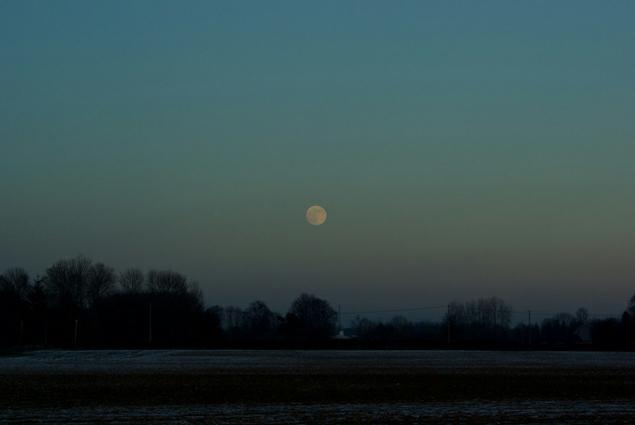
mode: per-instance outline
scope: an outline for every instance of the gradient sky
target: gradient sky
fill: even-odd
[[[5,1],[0,2],[0,269],[19,264],[36,275],[56,260],[81,253],[116,267],[173,268],[200,282],[208,304],[244,304],[259,297],[281,311],[302,291],[313,292],[348,310],[414,307],[490,295],[502,296],[517,308],[553,311],[587,305],[593,313],[618,312],[635,291],[635,5],[632,1],[438,1],[319,1],[225,2],[197,1]],[[328,222],[319,228],[306,224],[304,212],[313,203],[328,209]]]

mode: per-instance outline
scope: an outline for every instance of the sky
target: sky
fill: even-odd
[[[120,269],[177,269],[201,284],[207,304],[242,305],[259,298],[282,312],[300,292],[314,293],[349,311],[420,307],[497,294],[519,310],[570,311],[584,304],[595,314],[619,313],[635,290],[635,4],[630,1],[437,1],[107,1],[0,1],[0,269],[19,265],[38,275],[56,260],[82,254]],[[326,224],[314,227],[304,220],[307,207],[319,203],[329,212]]]

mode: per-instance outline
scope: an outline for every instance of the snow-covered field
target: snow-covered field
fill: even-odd
[[[40,350],[13,356],[0,356],[0,424],[25,423],[75,424],[114,423],[212,423],[216,424],[295,423],[343,424],[358,423],[425,423],[540,424],[635,423],[635,354],[606,352],[533,352],[433,351],[155,350],[84,350],[70,351]]]
[[[203,423],[226,424],[298,424],[313,423],[317,424],[386,423],[418,423],[435,424],[448,423],[545,424],[621,424],[632,423],[635,413],[635,404],[626,401],[620,402],[580,401],[576,402],[548,401],[514,402],[493,402],[471,401],[469,402],[410,404],[329,404],[305,405],[301,404],[235,405],[214,405],[125,407],[59,408],[33,409],[11,409],[0,412],[0,423],[96,424],[134,423],[196,424]]]
[[[88,350],[68,351],[42,350],[30,352],[25,355],[9,357],[0,357],[0,374],[21,373],[47,373],[100,372],[114,373],[149,372],[197,373],[202,370],[215,371],[230,371],[234,369],[302,370],[319,371],[324,369],[341,371],[380,368],[430,368],[434,369],[475,368],[568,368],[572,369],[621,368],[635,368],[635,353],[609,352],[515,352],[481,351],[366,351],[335,350],[322,351],[268,350]]]

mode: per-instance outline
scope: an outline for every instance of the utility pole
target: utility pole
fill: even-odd
[[[149,306],[149,319],[148,338],[148,344],[151,344],[152,342],[152,304],[150,301]]]
[[[342,305],[338,304],[338,316],[339,326],[339,330],[338,334],[341,334],[342,332],[342,319],[341,310],[341,306]]]

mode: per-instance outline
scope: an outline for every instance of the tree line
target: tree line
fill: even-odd
[[[0,275],[0,346],[122,348],[263,346],[272,348],[292,346],[353,347],[520,346],[543,347],[587,345],[601,347],[613,346],[628,349],[635,347],[635,295],[619,319],[592,320],[585,308],[578,309],[574,314],[560,313],[539,322],[512,323],[512,306],[495,297],[450,304],[441,322],[411,321],[399,315],[385,322],[357,316],[345,330],[339,329],[337,312],[327,301],[310,294],[302,294],[295,299],[285,314],[274,312],[263,301],[254,301],[245,308],[214,306],[206,307],[199,286],[182,274],[171,270],[152,270],[146,273],[134,268],[117,273],[113,268],[84,256],[57,261],[41,276],[33,278],[22,268],[11,268]]]

